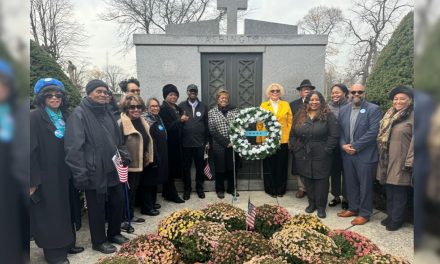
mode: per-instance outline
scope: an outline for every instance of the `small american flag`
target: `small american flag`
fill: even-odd
[[[256,213],[256,207],[250,202],[250,198],[249,196],[248,205],[248,210],[246,216],[246,224],[248,228],[248,230],[253,230],[254,228]]]
[[[128,179],[128,166],[123,166],[120,154],[119,155],[119,151],[116,151],[116,154],[113,156],[112,160],[114,164],[118,174],[120,182],[122,183],[126,183]]]
[[[210,180],[214,179],[213,178],[213,176],[211,172],[208,160],[206,160],[206,166],[204,168],[204,173],[206,177]]]

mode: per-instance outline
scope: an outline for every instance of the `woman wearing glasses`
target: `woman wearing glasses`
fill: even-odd
[[[124,137],[124,143],[132,157],[132,161],[128,167],[128,182],[130,187],[129,192],[129,216],[131,221],[137,223],[145,222],[145,219],[134,216],[134,206],[136,193],[140,183],[140,179],[145,176],[144,169],[150,163],[153,161],[153,141],[149,133],[150,128],[146,121],[141,117],[146,107],[144,102],[141,97],[129,93],[121,103],[121,112],[119,124]],[[123,229],[126,229],[124,225],[128,225],[128,223],[123,223]],[[128,215],[126,215],[126,219],[128,219]]]
[[[69,194],[74,189],[69,184],[71,173],[64,160],[64,140],[65,122],[68,115],[66,111],[68,106],[63,83],[53,78],[45,78],[39,80],[34,87],[36,109],[31,112],[30,119],[31,138],[30,195],[30,209],[31,231],[37,245],[43,249],[45,258],[48,263],[68,263],[67,256],[68,252],[72,250],[76,253],[81,252],[83,248],[75,247],[75,230],[73,229]]]
[[[287,180],[288,158],[288,151],[289,135],[292,124],[292,112],[288,102],[280,99],[285,93],[284,87],[277,83],[271,83],[266,89],[266,94],[268,101],[263,102],[260,107],[273,113],[276,117],[281,126],[281,147],[275,154],[263,160],[264,182],[264,188],[266,193],[275,198],[277,197],[281,197],[286,193]],[[263,124],[259,123],[257,127],[259,131],[264,129]],[[257,138],[257,142],[264,141],[263,137]]]

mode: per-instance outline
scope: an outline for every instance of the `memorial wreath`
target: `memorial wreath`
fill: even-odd
[[[236,151],[243,158],[247,160],[261,160],[275,153],[280,147],[281,126],[278,121],[275,115],[269,111],[266,110],[259,107],[249,107],[251,108],[242,109],[237,117],[230,127],[230,139],[235,152]],[[265,130],[257,131],[246,131],[250,124],[261,122],[264,126]],[[265,140],[262,140],[261,144],[252,144],[246,137],[259,136],[265,137]]]

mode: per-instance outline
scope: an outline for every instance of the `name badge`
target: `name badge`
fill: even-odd
[[[165,130],[163,129],[165,128],[161,125],[158,125],[158,129],[161,131]]]
[[[201,112],[197,111],[199,112],[196,112],[196,116],[199,117],[201,116]]]
[[[362,109],[361,108],[360,113],[362,113],[362,114],[366,112],[366,109]]]

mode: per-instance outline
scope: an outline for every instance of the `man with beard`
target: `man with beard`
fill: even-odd
[[[382,115],[379,107],[365,100],[365,87],[360,84],[354,84],[350,90],[350,94],[351,104],[348,104],[341,109],[338,117],[340,126],[340,146],[342,150],[342,156],[345,175],[347,196],[349,204],[349,208],[337,214],[340,217],[356,217],[351,223],[354,225],[362,225],[369,221],[373,207],[372,203],[373,197],[373,183],[375,178],[378,159],[378,154],[376,140],[379,130],[379,126]]]

